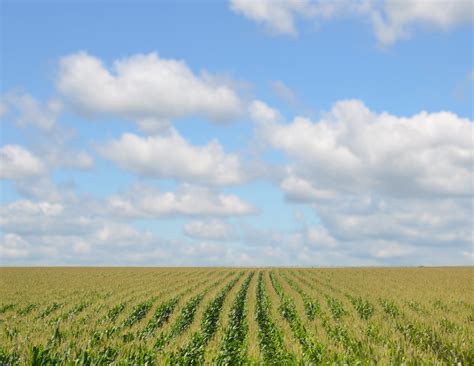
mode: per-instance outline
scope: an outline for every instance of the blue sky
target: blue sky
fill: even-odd
[[[470,1],[447,3],[439,1],[343,1],[331,3],[305,0],[275,2],[235,0],[226,1],[87,2],[1,1],[1,183],[0,260],[2,265],[46,264],[127,265],[366,265],[473,264],[472,187],[473,18]]]

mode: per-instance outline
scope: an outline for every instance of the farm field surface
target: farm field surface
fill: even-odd
[[[315,269],[279,268],[0,268],[0,365],[49,364],[279,364],[474,364],[474,267],[455,267],[449,268],[365,268]]]

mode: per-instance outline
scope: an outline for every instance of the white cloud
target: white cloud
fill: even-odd
[[[474,249],[470,248],[473,250],[469,251],[464,251],[463,250],[462,255],[469,260],[471,264],[474,263]]]
[[[217,262],[217,264],[219,260],[222,260],[226,253],[227,249],[223,246],[215,243],[203,242],[196,243],[185,245],[182,249],[184,255],[190,257],[205,257],[209,261]]]
[[[74,185],[67,183],[60,184],[59,186],[54,184],[48,176],[41,176],[39,177],[30,177],[15,181],[15,188],[21,197],[29,199],[34,199],[35,201],[58,202],[66,198],[72,201],[77,199]]]
[[[94,218],[70,209],[66,210],[64,204],[55,202],[26,200],[24,199],[16,201],[4,206],[0,207],[0,227],[7,232],[13,232],[22,235],[33,235],[40,234],[44,235],[63,234],[77,234],[84,233],[89,228],[94,225]]]
[[[399,117],[385,113],[373,113],[360,100],[340,101],[319,121],[315,122],[298,116],[291,124],[267,124],[262,126],[262,133],[274,148],[282,150],[298,163],[289,168],[289,177],[283,182],[283,187],[294,193],[295,188],[301,188],[303,196],[312,195],[316,198],[320,192],[330,196],[332,191],[355,193],[365,190],[371,190],[394,196],[469,196],[472,191],[474,153],[472,147],[473,122],[449,112],[430,113],[422,112],[411,117]]]
[[[281,120],[281,116],[278,110],[274,109],[270,107],[265,103],[259,100],[255,100],[250,104],[248,111],[250,118],[254,121],[258,123],[263,123],[261,124],[276,122]]]
[[[230,0],[230,8],[235,12],[264,25],[271,31],[278,34],[296,34],[295,23],[295,16],[308,17],[312,11],[309,0]]]
[[[138,230],[132,226],[126,224],[113,222],[104,222],[93,234],[94,241],[103,244],[118,246],[132,246],[136,244],[139,240],[143,242],[148,242],[152,239],[151,233],[143,233]]]
[[[473,4],[470,0],[448,1],[398,0],[387,0],[382,10],[372,10],[371,15],[376,35],[379,41],[383,44],[390,44],[401,39],[409,38],[412,32],[418,27],[422,26],[428,28],[439,29],[445,31],[464,23],[472,23],[474,19]]]
[[[382,197],[368,192],[361,192],[360,197],[342,195],[335,199],[324,202],[314,203],[315,209],[329,231],[341,241],[363,241],[370,242],[376,240],[392,241],[424,247],[435,247],[448,249],[469,247],[474,241],[472,226],[472,206],[468,199],[406,199]]]
[[[42,103],[29,94],[25,92],[13,90],[8,92],[2,96],[4,108],[8,108],[8,115],[6,115],[5,120],[22,129],[29,127],[26,131],[21,131],[33,142],[29,144],[37,156],[41,156],[42,163],[49,168],[76,168],[84,170],[93,167],[93,159],[87,152],[82,150],[78,151],[74,150],[70,146],[75,136],[75,130],[62,126],[58,120],[63,109],[62,102],[56,98],[52,98],[46,103]]]
[[[18,235],[9,233],[4,235],[1,239],[0,244],[0,261],[5,260],[24,258],[28,257],[30,252],[30,245],[23,239]]]
[[[375,258],[386,258],[403,257],[408,256],[414,253],[415,248],[405,245],[389,243],[385,245],[382,244],[374,253]]]
[[[450,212],[447,206],[434,216],[430,214],[433,208],[422,208],[409,217],[410,208],[396,216],[394,222],[401,218],[414,224],[412,228],[407,229],[403,222],[398,227],[390,228],[390,222],[374,213],[368,216],[368,221],[358,221],[349,216],[343,223],[332,223],[325,214],[322,218],[325,226],[318,224],[287,232],[241,226],[244,240],[227,246],[214,241],[225,237],[227,223],[213,220],[199,219],[186,225],[189,232],[193,232],[199,241],[163,239],[149,232],[140,230],[126,221],[121,207],[115,207],[112,213],[103,201],[89,201],[83,198],[74,200],[65,199],[59,203],[43,201],[22,200],[3,206],[0,212],[0,229],[7,234],[0,239],[0,257],[4,264],[86,264],[107,265],[115,264],[152,265],[318,265],[374,265],[383,263],[412,264],[458,264],[472,261],[468,254],[473,246],[462,244],[458,226],[451,226],[451,238],[444,237],[449,245],[441,245],[438,237],[448,234],[444,219]],[[415,245],[409,240],[398,240],[394,236],[400,229],[405,230],[402,234],[407,235],[417,227],[427,226],[432,235],[424,237],[425,245]],[[142,186],[129,193],[129,203],[142,193],[144,202],[152,197],[160,198],[160,193]],[[348,201],[346,206],[339,202],[333,209],[347,215],[351,211],[358,211],[359,215],[354,215],[355,219],[362,217],[361,206]],[[142,201],[138,200],[134,213],[128,219],[159,219],[138,205]],[[470,219],[465,210],[450,218],[452,222]],[[341,232],[337,238],[332,235]],[[298,221],[304,223],[304,217]],[[387,239],[378,239],[382,235]]]
[[[137,118],[136,122],[140,130],[148,134],[152,135],[157,134],[164,133],[168,132],[171,127],[171,124],[169,120],[158,119],[151,117],[138,119]]]
[[[120,139],[107,142],[104,146],[99,148],[100,153],[106,158],[114,161],[118,166],[141,176],[157,178],[170,178],[190,182],[197,182],[218,185],[228,185],[242,183],[245,179],[238,156],[233,154],[226,154],[221,144],[215,140],[203,146],[194,146],[179,135],[177,131],[172,128],[169,134],[143,137],[128,133],[122,135]]]
[[[43,202],[34,202],[27,200],[19,200],[7,205],[8,213],[8,219],[11,219],[12,214],[19,213],[19,216],[24,217],[31,214],[35,215],[40,214],[47,216],[58,216],[63,212],[64,208],[61,204],[57,203]]]
[[[370,1],[346,0],[331,1],[305,0],[283,1],[259,0],[230,0],[230,7],[233,11],[255,21],[263,24],[268,28],[279,34],[296,34],[295,24],[299,18],[304,18],[319,22],[329,21],[340,18],[359,18],[372,24],[376,38],[382,45],[389,45],[399,40],[409,38],[413,32],[421,28],[434,29],[446,31],[460,25],[473,22],[474,16],[472,9],[472,2],[468,0],[450,1],[398,0]]]
[[[247,215],[256,213],[256,209],[250,204],[245,202],[235,195],[217,193],[207,188],[187,185],[184,185],[178,188],[176,192],[161,192],[155,189],[138,186],[127,194],[112,196],[108,201],[108,206],[111,211],[117,215],[135,218],[156,218],[180,215],[193,216],[234,216]]]
[[[280,186],[285,193],[288,198],[295,201],[312,201],[324,199],[329,199],[335,197],[337,193],[329,189],[319,189],[314,187],[310,181],[301,178],[293,175],[290,173],[287,177],[283,179]]]
[[[0,207],[0,227],[2,231],[7,233],[0,244],[0,257],[4,258],[9,263],[63,264],[94,263],[98,261],[105,263],[114,263],[108,257],[115,258],[121,254],[122,260],[126,260],[127,256],[124,252],[149,247],[153,239],[149,232],[139,230],[125,222],[115,220],[109,215],[102,202],[88,200],[83,198],[72,200],[64,196],[59,202],[54,202],[30,200],[20,200]]]
[[[235,91],[227,84],[205,73],[199,76],[195,75],[183,61],[160,58],[155,52],[147,55],[140,54],[114,61],[113,66],[109,69],[105,67],[101,60],[84,52],[80,52],[61,58],[57,84],[58,89],[74,105],[85,114],[92,116],[103,114],[122,117],[136,121],[145,131],[156,131],[167,125],[169,120],[195,116],[205,117],[215,122],[227,121],[239,115],[241,110],[241,102]]]
[[[333,237],[331,235],[327,230],[327,229],[322,226],[315,226],[307,228],[307,240],[310,245],[320,248],[337,248],[338,244],[337,240]]]
[[[249,254],[252,259],[249,264],[258,265],[315,265],[328,266],[336,264],[339,265],[346,265],[376,263],[366,259],[354,258],[341,243],[336,240],[325,228],[319,225],[307,226],[296,230],[286,231],[281,231],[277,229],[267,230],[247,225],[242,225],[242,231],[245,245],[245,252]]]
[[[91,247],[90,243],[88,243],[82,240],[78,240],[73,246],[73,251],[76,255],[77,254],[81,255],[90,253],[92,248]]]
[[[18,145],[5,145],[0,150],[0,178],[17,180],[20,179],[33,176],[38,176],[44,174],[46,169],[44,163],[36,156],[24,148]]]
[[[402,117],[370,111],[362,102],[353,100],[336,103],[330,112],[324,113],[318,122],[298,116],[290,123],[260,122],[257,126],[258,132],[273,148],[283,151],[287,156],[286,173],[280,178],[280,186],[290,201],[311,204],[321,221],[321,226],[334,241],[329,241],[351,254],[384,261],[393,258],[407,258],[432,248],[447,251],[457,248],[458,252],[474,243],[472,228],[472,211],[474,150],[472,146],[473,121],[448,112],[430,113],[422,112],[410,117]],[[312,237],[311,230],[307,229],[307,238]]]
[[[44,161],[49,168],[70,168],[84,170],[88,170],[92,168],[94,164],[94,161],[91,155],[87,152],[83,150],[79,150],[79,151],[71,149],[68,145],[70,141],[69,139],[65,139],[57,140],[46,137],[44,141],[41,142],[37,148],[38,154],[42,156]]]
[[[85,197],[62,197],[59,202],[54,202],[31,200],[20,200],[0,207],[0,230],[5,233],[0,239],[0,261],[6,265],[66,265],[70,264],[121,265],[127,264],[138,265],[157,265],[236,264],[237,252],[232,248],[205,241],[176,240],[164,239],[148,231],[137,228],[127,221],[140,218],[155,219],[170,215],[239,215],[253,212],[253,208],[243,203],[235,196],[214,194],[204,189],[186,187],[175,193],[161,193],[145,187],[138,187],[124,199],[129,199],[129,205],[136,204],[133,211],[118,211],[122,207],[108,206],[108,202],[117,202],[116,200],[106,201],[89,199]],[[214,236],[211,240],[223,238],[224,231],[207,232],[209,237]]]
[[[2,104],[6,114],[7,109],[16,111],[16,115],[14,119],[16,125],[20,127],[24,127],[31,125],[43,130],[48,131],[56,127],[56,122],[58,117],[62,110],[62,104],[60,100],[54,98],[49,100],[47,104],[43,105],[31,95],[27,93],[18,91],[13,91],[6,94],[2,97],[3,101]]]
[[[214,219],[205,221],[201,220],[194,220],[189,222],[185,224],[184,229],[185,234],[193,238],[208,240],[228,241],[236,238],[236,234],[234,230],[233,226],[226,222],[221,220]]]

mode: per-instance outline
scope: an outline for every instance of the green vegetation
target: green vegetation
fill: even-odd
[[[246,362],[246,351],[245,342],[248,325],[247,327],[246,300],[249,286],[255,272],[251,272],[245,281],[238,293],[230,311],[229,322],[225,332],[225,335],[220,348],[220,352],[215,363],[224,365],[233,364],[241,364]]]
[[[0,287],[0,365],[106,365],[202,365],[206,364],[229,365],[251,364],[366,365],[381,364],[474,365],[474,309],[473,268],[363,269],[228,269],[78,268],[2,268]]]

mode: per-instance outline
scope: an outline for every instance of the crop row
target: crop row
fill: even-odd
[[[461,340],[461,343],[447,341],[434,329],[417,321],[411,321],[398,305],[392,300],[384,298],[379,298],[379,303],[384,314],[388,317],[388,322],[392,318],[391,329],[398,331],[403,338],[423,352],[430,352],[437,357],[440,362],[451,364],[473,364],[474,356],[474,347],[470,346],[468,340]],[[374,306],[359,296],[345,294],[349,298],[362,319],[370,317],[375,311]],[[388,334],[385,338],[378,335],[371,340],[381,341],[388,347],[393,357],[392,361],[397,362],[401,362],[406,361],[407,357],[403,355],[403,349],[400,349],[400,345],[390,339]],[[421,307],[415,302],[411,302],[409,307],[414,308],[418,311],[423,311]],[[455,325],[444,318],[444,326],[452,329]],[[375,329],[372,324],[367,330]]]
[[[246,319],[246,300],[249,286],[255,272],[251,272],[240,289],[230,310],[229,323],[225,331],[224,338],[221,345],[220,352],[215,362],[220,365],[230,365],[243,364],[247,362],[246,355],[246,350],[244,344],[248,327]]]
[[[342,347],[343,351],[342,353],[333,354],[327,357],[332,358],[332,362],[353,364],[362,362],[365,363],[373,361],[373,357],[370,349],[367,344],[352,336],[348,330],[340,320],[341,316],[347,313],[340,301],[326,294],[326,298],[331,315],[335,323],[331,322],[330,316],[322,310],[318,300],[308,300],[308,297],[298,285],[294,281],[290,281],[291,285],[304,298],[306,297],[308,303],[312,303],[311,308],[318,310],[314,313],[319,318],[321,325],[329,338],[334,342]],[[306,280],[305,278],[296,276],[300,282],[313,289],[320,290],[316,288],[313,283]]]
[[[171,364],[188,365],[204,364],[204,359],[205,347],[216,332],[221,310],[227,295],[240,279],[243,274],[242,272],[234,279],[229,282],[206,307],[202,318],[200,330],[193,334],[189,343],[185,346],[170,354],[167,363]]]
[[[200,304],[209,290],[217,285],[221,280],[209,286],[200,293],[189,300],[184,306],[175,322],[168,333],[162,333],[156,341],[151,349],[143,345],[139,345],[131,349],[126,350],[122,358],[129,364],[148,365],[155,364],[159,357],[169,364],[190,364],[189,362],[195,360],[189,357],[186,362],[180,361],[179,356],[184,356],[173,352],[167,355],[162,354],[164,347],[174,339],[186,331],[190,327],[194,320],[197,309]],[[215,315],[211,313],[209,304],[203,316],[203,324],[207,318],[207,323],[212,323],[209,319],[214,319]],[[242,274],[232,280],[220,293],[227,293],[235,284]],[[226,278],[234,274],[232,271]],[[206,328],[209,333],[211,328]],[[211,304],[216,303],[213,300]],[[204,350],[204,344],[201,348]]]
[[[96,365],[111,364],[154,365],[158,364],[189,365],[289,364],[315,365],[320,364],[439,364],[474,365],[474,346],[471,329],[474,322],[473,307],[468,298],[457,298],[436,294],[423,300],[422,296],[392,292],[378,284],[372,286],[378,290],[364,289],[362,279],[356,279],[352,288],[350,279],[344,282],[345,272],[333,270],[265,269],[232,271],[194,271],[201,275],[174,281],[164,272],[156,283],[150,283],[151,276],[141,281],[138,275],[133,275],[130,283],[137,286],[100,287],[88,290],[83,286],[66,290],[62,298],[58,289],[51,297],[15,298],[13,291],[7,298],[9,302],[0,305],[0,365]]]
[[[314,337],[310,334],[299,317],[297,313],[295,304],[292,298],[285,294],[281,286],[277,280],[275,274],[271,271],[270,276],[271,282],[273,287],[280,298],[280,303],[279,310],[281,315],[289,324],[295,338],[301,344],[303,351],[303,357],[306,362],[315,363],[320,363],[323,359],[324,349],[323,345],[315,341]]]
[[[178,294],[173,297],[169,300],[159,305],[145,327],[134,332],[128,332],[121,335],[123,342],[128,343],[136,340],[145,340],[151,337],[157,329],[161,328],[169,319],[181,298],[186,294],[191,292],[209,281],[206,277],[202,282],[189,281],[190,285]],[[149,311],[142,305],[148,302],[146,302],[136,305],[132,311],[124,321],[119,325],[112,325],[105,329],[96,329],[92,332],[91,339],[91,345],[96,346],[104,341],[109,339],[114,335],[120,334],[124,330],[128,328],[129,319],[135,319],[140,316],[135,323],[143,319],[142,315],[146,315],[143,310]],[[112,323],[116,318],[123,310],[125,303],[121,303],[110,310],[106,317],[101,320],[101,323],[110,319]],[[216,281],[213,286],[217,285],[218,281]]]
[[[263,273],[261,271],[258,278],[256,297],[256,318],[259,328],[259,343],[265,363],[270,364],[288,364],[295,363],[295,356],[287,350],[284,344],[282,331],[275,323],[272,318],[271,311],[271,304],[265,288]]]
[[[137,343],[133,347],[119,349],[112,347],[110,342],[103,343],[113,335],[134,325],[142,320],[150,310],[153,303],[156,299],[156,296],[144,302],[137,304],[126,318],[118,325],[107,328],[103,332],[93,331],[91,336],[90,343],[83,349],[76,347],[74,343],[64,344],[66,340],[70,342],[78,338],[74,333],[82,328],[75,327],[66,335],[57,328],[50,339],[43,345],[34,345],[29,349],[28,364],[61,364],[68,363],[75,359],[74,364],[108,364],[115,361],[116,357],[120,354],[120,359],[132,364],[143,363],[139,360],[146,360],[146,364],[157,360],[156,353],[160,347],[149,350],[146,346]],[[191,287],[167,301],[159,305],[145,327],[135,333],[128,332],[122,335],[122,342],[128,342],[135,339],[146,339],[157,329],[167,322],[178,301],[186,291],[190,291],[201,283],[194,283]],[[183,332],[192,323],[197,307],[207,291],[220,283],[222,279],[209,286],[201,293],[194,297],[191,306],[184,306],[180,315],[171,330],[171,337],[166,337],[167,342]],[[0,365],[17,363],[19,359],[18,354],[7,354],[0,348]],[[125,308],[124,302],[109,310],[107,315],[108,321],[114,321]],[[75,312],[83,306],[80,304],[72,308]],[[234,272],[229,272],[225,277],[233,276]],[[60,351],[63,347],[67,347],[67,352]],[[65,314],[73,313],[72,310]]]
[[[200,293],[191,298],[183,307],[178,317],[174,323],[169,331],[165,333],[161,333],[159,337],[154,344],[154,349],[158,351],[162,350],[170,341],[178,336],[188,329],[194,320],[196,312],[200,303],[201,303],[205,296],[208,291],[213,287],[217,285],[221,281],[217,281],[215,283],[205,289]],[[231,272],[226,278],[234,273],[235,272]]]

